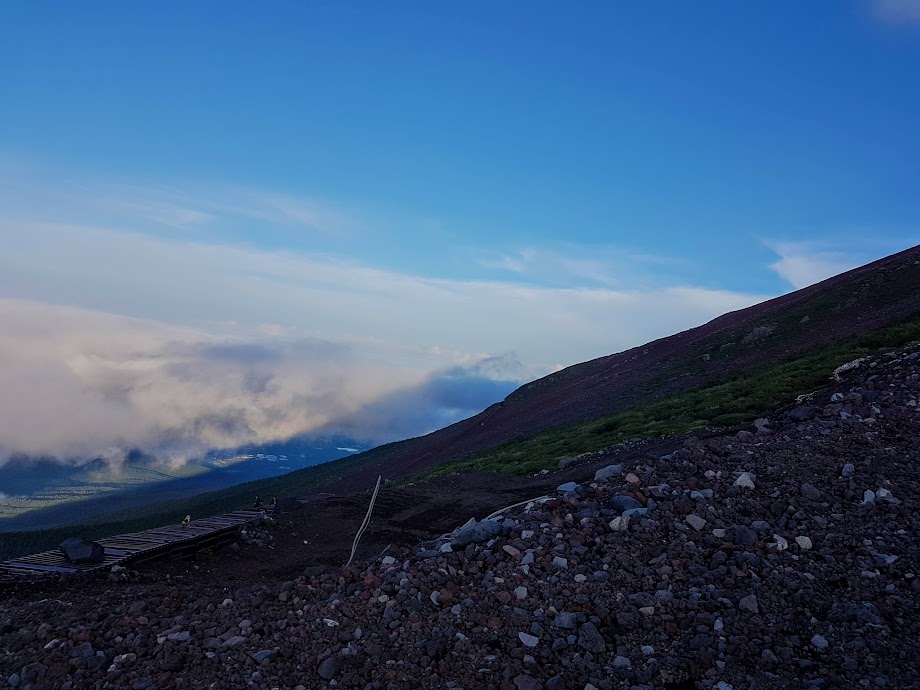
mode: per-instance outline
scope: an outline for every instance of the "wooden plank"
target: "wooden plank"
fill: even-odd
[[[12,561],[5,564],[9,566],[31,570],[38,570],[55,572],[70,573],[78,572],[78,570],[74,568],[35,564],[23,563]]]
[[[210,542],[232,534],[234,530],[263,517],[267,513],[262,510],[243,510],[221,515],[208,517],[193,521],[186,526],[171,525],[146,531],[113,536],[99,540],[104,549],[104,561],[98,564],[70,564],[58,550],[24,556],[15,561],[0,563],[0,575],[6,579],[21,579],[25,577],[35,577],[55,572],[62,573],[86,572],[106,568],[135,559],[143,560],[147,557],[157,557],[164,551],[176,546],[184,548]]]

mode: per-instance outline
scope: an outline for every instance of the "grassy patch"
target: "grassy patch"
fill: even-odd
[[[418,481],[462,470],[475,470],[509,474],[526,474],[555,467],[560,457],[599,450],[631,439],[667,436],[703,429],[724,427],[748,423],[793,402],[797,395],[811,391],[827,383],[830,373],[839,365],[880,349],[897,348],[920,339],[920,316],[906,322],[851,338],[781,363],[734,375],[700,388],[594,420],[548,431],[531,437],[517,439],[492,450],[435,467],[413,478]]]

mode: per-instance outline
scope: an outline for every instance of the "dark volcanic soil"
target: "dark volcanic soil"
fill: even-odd
[[[920,634],[920,352],[904,352],[864,362],[814,401],[730,436],[685,440],[669,453],[664,445],[609,454],[605,475],[593,477],[586,467],[567,470],[566,475],[513,481],[483,476],[439,479],[436,484],[385,491],[360,561],[341,569],[368,496],[313,501],[273,528],[252,530],[252,540],[274,539],[274,549],[254,543],[193,563],[175,563],[8,592],[0,603],[0,685],[24,690],[101,688],[346,688],[398,690],[402,688],[500,688],[510,690],[792,690],[848,688],[920,689],[915,647]],[[552,495],[420,546],[415,540],[445,532],[469,517],[547,491]],[[554,488],[572,475],[581,481]]]
[[[409,547],[449,532],[473,517],[481,519],[498,509],[552,492],[559,484],[569,481],[585,481],[593,477],[595,470],[613,461],[622,462],[652,454],[658,456],[679,447],[679,439],[664,441],[638,442],[580,459],[578,465],[535,477],[500,477],[484,473],[464,473],[441,477],[438,481],[394,488],[382,487],[375,504],[371,521],[360,542],[355,559],[369,558]],[[231,585],[268,579],[290,579],[302,574],[306,567],[317,572],[340,567],[348,560],[354,536],[366,514],[371,491],[344,496],[311,497],[297,507],[278,513],[276,525],[267,531],[272,540],[271,549],[257,546],[221,551],[221,558],[165,562],[142,566],[142,570],[194,576],[196,580]]]

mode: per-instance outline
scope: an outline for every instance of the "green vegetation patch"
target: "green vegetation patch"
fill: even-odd
[[[530,437],[517,439],[492,450],[440,465],[414,477],[413,482],[464,470],[486,471],[509,475],[526,474],[556,467],[560,457],[595,451],[633,439],[643,439],[682,434],[696,430],[728,427],[751,422],[793,402],[796,396],[812,391],[826,384],[833,370],[839,365],[878,350],[901,347],[920,340],[920,316],[916,316],[900,324],[857,336],[777,364],[730,376],[702,387],[594,420],[552,430]]]

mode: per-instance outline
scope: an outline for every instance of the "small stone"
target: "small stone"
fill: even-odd
[[[748,527],[740,527],[735,530],[735,536],[734,541],[736,545],[749,546],[756,544],[758,539],[756,531]]]
[[[630,519],[631,518],[627,517],[620,516],[612,519],[609,524],[610,528],[614,531],[627,531]]]
[[[744,472],[734,481],[733,485],[741,488],[750,489],[755,489],[755,484],[753,478],[751,474],[747,472]]]
[[[578,645],[583,649],[590,652],[598,654],[604,652],[606,648],[606,644],[596,627],[593,623],[588,622],[584,624],[579,628],[578,635]]]
[[[714,536],[718,538],[724,538],[728,532],[724,529],[720,528],[717,528],[712,530],[713,537]]]
[[[864,505],[870,505],[874,504],[876,496],[872,490],[868,489],[864,491],[863,497],[863,501],[862,501]]]
[[[819,651],[826,651],[829,645],[827,640],[823,636],[816,634],[811,638],[811,644]]]
[[[631,510],[639,508],[642,508],[642,504],[637,500],[629,496],[619,495],[613,497],[610,501],[613,508],[624,514],[627,510]]]
[[[812,542],[810,538],[806,536],[796,536],[795,540],[799,547],[803,550],[810,550],[813,546]]]
[[[760,611],[759,610],[757,599],[755,595],[752,594],[742,598],[739,602],[739,608],[740,610],[756,614]]]
[[[524,632],[519,632],[518,636],[523,645],[527,647],[532,648],[536,647],[539,641],[537,637]]]
[[[821,492],[813,485],[807,482],[800,485],[800,494],[805,499],[812,502],[818,502],[822,497]]]
[[[544,687],[539,681],[531,676],[524,674],[514,677],[514,682],[516,690],[540,690]]]
[[[331,656],[323,661],[319,666],[318,673],[323,679],[330,680],[334,679],[341,671],[344,664],[344,658],[337,656]]]
[[[509,555],[514,558],[520,558],[521,554],[520,550],[519,550],[513,546],[509,545],[503,545],[503,551]]]
[[[387,566],[391,566],[395,564],[396,560],[394,557],[390,556],[386,556],[381,560],[382,565]]]
[[[627,483],[634,484],[640,484],[640,478],[632,473],[628,473],[624,479]]]
[[[639,612],[645,616],[649,616],[654,615],[655,611],[655,606],[645,607],[639,608]]]
[[[852,463],[848,463],[843,466],[841,473],[841,477],[845,478],[849,478],[854,476],[855,472],[855,467]]]
[[[694,530],[699,531],[705,527],[707,523],[705,519],[695,514],[691,514],[685,520],[687,524],[691,526]]]
[[[780,535],[774,534],[773,536],[774,542],[771,546],[777,551],[783,551],[787,549],[789,545],[786,539]]]
[[[653,646],[647,645],[645,645],[641,647],[641,649],[642,653],[647,656],[652,655],[656,652]]]
[[[577,617],[575,613],[562,611],[556,614],[553,623],[555,627],[566,629],[574,629],[577,625]]]
[[[617,668],[631,668],[631,662],[628,658],[621,656],[616,656],[613,661],[613,666]]]
[[[577,488],[579,483],[573,482],[567,482],[557,487],[557,491],[561,493],[574,492]]]
[[[724,628],[724,624],[721,618],[717,618],[714,623],[713,627],[714,631],[718,632],[723,630]]]
[[[258,663],[262,663],[266,661],[278,653],[274,650],[262,650],[251,654],[251,657]]]
[[[568,568],[568,559],[560,556],[553,557],[553,565],[559,568]]]
[[[525,586],[520,586],[515,588],[514,592],[515,596],[518,600],[523,600],[527,598],[528,594],[528,590]]]

